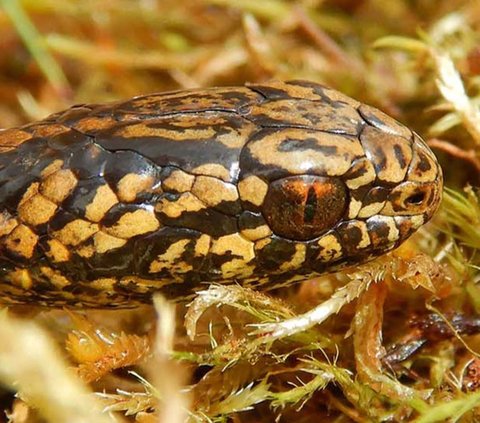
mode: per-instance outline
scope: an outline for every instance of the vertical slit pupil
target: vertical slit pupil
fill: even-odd
[[[337,178],[312,175],[298,175],[275,180],[270,183],[263,203],[262,214],[275,235],[297,241],[308,241],[316,238],[328,230],[333,229],[345,214],[347,207],[348,191],[343,181]]]
[[[305,204],[304,213],[304,222],[307,223],[312,223],[314,219],[316,210],[317,202],[317,195],[314,187],[311,185],[308,190],[307,197]]]

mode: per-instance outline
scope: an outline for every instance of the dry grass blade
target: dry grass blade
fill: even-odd
[[[61,354],[46,333],[33,323],[21,321],[7,317],[5,313],[0,317],[0,337],[2,341],[0,345],[0,378],[3,383],[19,391],[21,396],[41,414],[48,422],[55,423],[61,422],[78,423],[110,423],[118,421],[107,414],[101,413],[101,408],[90,392],[75,376],[68,368]]]
[[[45,47],[42,36],[37,30],[25,12],[19,0],[1,0],[0,5],[16,27],[18,32],[40,68],[50,82],[58,91],[58,93],[69,90],[69,83],[61,68],[51,54]]]
[[[276,60],[273,54],[272,49],[264,35],[259,24],[253,15],[247,13],[243,18],[242,22],[248,49],[252,62],[255,63],[255,68],[260,79],[268,79],[274,77]]]
[[[154,303],[158,316],[156,337],[154,347],[154,356],[150,364],[152,381],[157,391],[161,404],[159,407],[158,418],[158,422],[181,423],[185,422],[189,414],[190,404],[189,397],[183,388],[185,376],[184,371],[179,363],[174,363],[170,357],[173,350],[175,331],[175,307],[159,294],[154,297]]]
[[[433,50],[432,55],[435,62],[438,76],[437,85],[441,94],[445,98],[460,117],[463,124],[474,140],[477,145],[480,145],[480,112],[477,105],[473,104],[467,95],[461,78],[451,58],[446,54]]]

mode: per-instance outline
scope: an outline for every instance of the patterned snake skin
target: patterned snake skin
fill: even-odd
[[[433,215],[441,198],[442,174],[434,155],[416,134],[383,113],[322,85],[304,81],[276,82],[271,83],[155,94],[104,105],[79,105],[35,123],[0,131],[0,286],[2,303],[109,308],[131,307],[150,300],[153,291],[159,291],[174,300],[186,299],[205,286],[205,282],[235,283],[262,289],[284,286],[307,277],[367,261],[398,246]]]

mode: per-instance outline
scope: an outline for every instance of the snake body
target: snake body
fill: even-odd
[[[292,81],[155,94],[104,105],[79,105],[35,123],[0,131],[0,290],[2,303],[89,307],[130,307],[150,300],[152,292],[159,291],[175,301],[188,298],[206,282],[234,283],[264,289],[287,285],[310,276],[366,261],[395,248],[431,217],[440,202],[443,175],[433,154],[418,135],[380,111],[314,82]]]

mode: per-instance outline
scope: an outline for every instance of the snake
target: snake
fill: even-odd
[[[150,302],[154,291],[174,301],[188,300],[209,283],[233,284],[260,290],[284,287],[314,276],[361,264],[396,248],[434,215],[442,196],[442,171],[428,145],[414,132],[386,114],[326,86],[308,81],[272,81],[241,86],[185,90],[139,96],[114,103],[77,105],[33,123],[0,131],[0,303],[8,305],[26,304],[48,307],[127,308]]]

